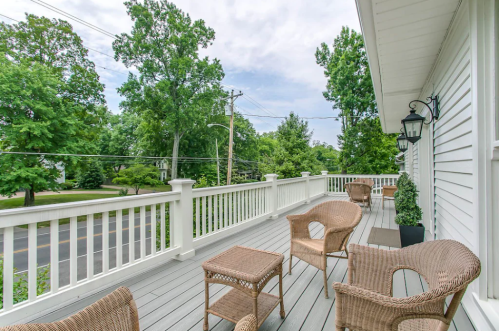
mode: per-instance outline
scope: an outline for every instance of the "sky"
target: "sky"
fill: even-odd
[[[217,33],[214,44],[200,54],[220,59],[226,75],[222,83],[228,89],[241,90],[244,95],[235,102],[241,113],[276,116],[286,116],[292,111],[303,117],[324,116],[335,116],[339,112],[332,109],[332,103],[325,100],[322,94],[327,82],[322,68],[315,63],[315,50],[323,42],[331,45],[343,26],[348,26],[360,32],[359,23],[354,0],[253,0],[249,1],[211,0],[178,0],[173,2],[195,20],[201,19]],[[114,54],[111,46],[113,39],[50,10],[42,5],[51,5],[113,34],[130,33],[132,25],[122,1],[116,0],[1,0],[0,14],[16,20],[23,20],[26,12],[40,16],[65,19],[73,25],[75,31],[82,37],[84,45],[109,56],[90,50],[89,57],[97,65],[96,69],[105,85],[105,95],[109,109],[114,113],[120,113],[119,103],[121,99],[116,90],[126,79],[129,69],[112,58]],[[340,132],[340,122],[331,119],[323,120],[309,120],[309,126],[313,131],[313,140],[319,140],[337,147],[337,136]],[[275,131],[282,119],[247,117],[258,132]],[[9,23],[14,22],[0,15],[0,20]]]

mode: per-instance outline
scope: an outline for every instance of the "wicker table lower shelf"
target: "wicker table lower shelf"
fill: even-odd
[[[237,289],[233,289],[209,307],[208,312],[212,314],[230,321],[236,323],[247,315],[253,313],[253,302],[251,297]],[[274,295],[262,292],[258,297],[258,328],[262,324],[274,309],[280,304],[280,298]]]

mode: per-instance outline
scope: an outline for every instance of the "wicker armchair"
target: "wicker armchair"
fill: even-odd
[[[399,250],[389,251],[351,244],[348,265],[348,284],[334,283],[333,287],[336,292],[336,331],[343,331],[346,327],[350,330],[374,330],[378,331],[413,330],[432,330],[447,331],[467,287],[480,273],[480,261],[469,249],[459,242],[451,240],[438,240],[410,246]],[[411,269],[422,275],[428,284],[428,291],[411,297],[397,298],[392,298],[392,281],[394,272],[400,269]],[[451,302],[445,312],[445,300],[449,295],[453,295]]]
[[[121,287],[83,310],[61,321],[50,323],[17,325],[0,328],[1,331],[103,331],[139,331],[139,324],[137,307],[131,293],[128,288]]]
[[[369,178],[358,178],[353,181],[354,182],[366,184],[372,187],[375,183],[374,180],[373,180]]]
[[[234,330],[235,331],[257,331],[258,327],[257,326],[257,320],[255,316],[256,315],[251,314],[246,316],[238,322]]]
[[[371,191],[372,187],[370,185],[358,182],[345,183],[345,189],[349,196],[351,202],[358,203],[362,203],[364,207],[368,206],[372,211],[372,202]]]
[[[325,297],[328,298],[327,275],[327,257],[348,258],[347,243],[350,235],[361,220],[362,214],[361,208],[357,205],[353,203],[345,201],[327,201],[316,206],[304,214],[298,215],[288,215],[287,218],[289,220],[291,232],[291,246],[289,264],[289,274],[291,274],[292,264],[292,257],[295,256],[321,270],[323,270],[325,291]],[[324,239],[311,239],[309,228],[310,222],[318,222],[324,225]],[[329,253],[339,252],[345,251],[346,256],[332,255]]]

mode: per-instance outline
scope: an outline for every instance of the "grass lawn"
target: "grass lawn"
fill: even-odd
[[[117,192],[118,190],[119,189],[108,188],[104,188],[100,187],[102,188],[92,189],[88,189],[74,188],[71,190],[65,190],[60,192],[69,191],[69,192],[72,191],[113,191]]]
[[[55,194],[52,195],[35,196],[35,205],[37,206],[53,204],[62,203],[100,199],[107,198],[118,197],[118,195],[108,194]],[[11,198],[13,199],[0,200],[0,210],[7,209],[23,207],[24,198]]]
[[[169,185],[164,185],[156,186],[154,187],[149,185],[146,185],[140,189],[155,191],[158,192],[170,192],[171,190],[171,186]],[[112,184],[112,185],[117,187],[128,188],[129,190],[129,195],[130,193],[134,194],[134,190],[131,188],[125,185]]]

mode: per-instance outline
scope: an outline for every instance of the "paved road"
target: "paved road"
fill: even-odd
[[[59,271],[60,287],[69,284],[69,241],[70,235],[69,224],[60,225],[59,238]],[[28,267],[28,229],[16,228],[14,235],[14,265],[18,272],[26,271]],[[77,250],[78,256],[78,265],[77,270],[78,276],[78,280],[86,278],[87,250],[87,242],[86,238],[87,230],[87,221],[78,222],[78,228],[77,232],[78,240]],[[38,230],[37,243],[37,262],[39,267],[47,266],[50,262],[50,228],[42,228]],[[102,223],[100,219],[94,220],[94,274],[99,274],[102,270]],[[110,233],[109,238],[109,253],[110,269],[116,267],[116,222],[115,217],[110,217],[109,228]],[[122,236],[123,250],[123,263],[128,263],[129,259],[129,250],[128,246],[129,240],[128,230],[129,226],[128,216],[126,214],[123,218],[123,229]],[[135,238],[134,248],[135,252],[135,259],[140,258],[140,216],[135,214],[134,226]],[[150,211],[146,215],[146,251],[148,255],[151,252],[150,229]],[[3,234],[0,234],[0,254],[3,253]]]

